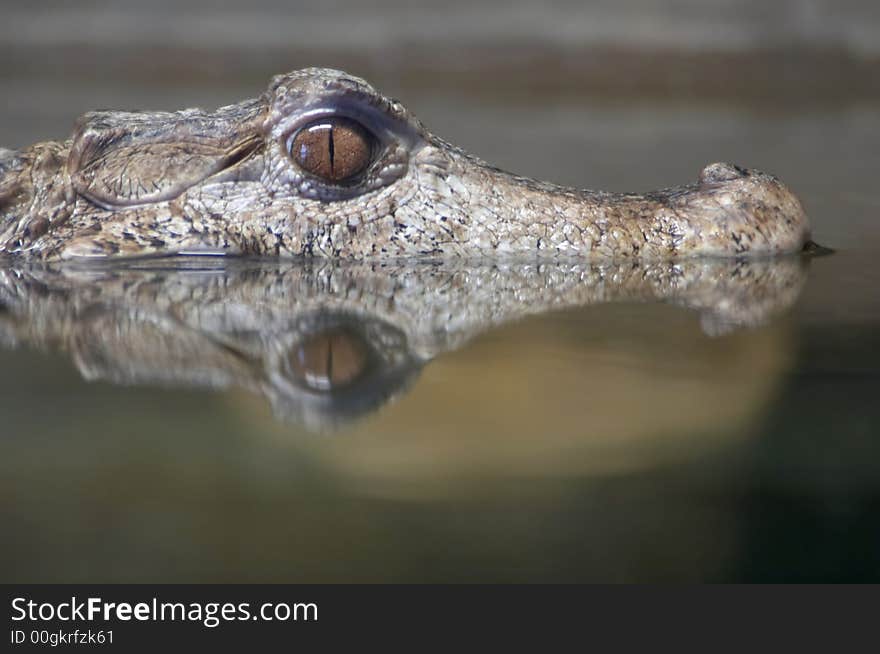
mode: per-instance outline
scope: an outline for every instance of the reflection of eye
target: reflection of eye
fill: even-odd
[[[332,391],[348,385],[358,379],[367,368],[369,356],[367,346],[360,337],[345,329],[330,329],[313,336],[299,344],[292,352],[289,359],[292,371],[306,386],[319,391]]]
[[[331,117],[317,120],[301,128],[290,141],[290,155],[297,164],[307,172],[329,182],[342,182],[352,179],[364,171],[372,161],[375,148],[376,138],[360,124],[350,119],[338,117]]]

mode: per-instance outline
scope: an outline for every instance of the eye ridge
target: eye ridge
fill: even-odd
[[[305,172],[326,182],[342,185],[356,181],[376,159],[376,136],[359,122],[345,117],[336,116],[319,118],[298,129],[290,140],[289,154],[295,163]]]

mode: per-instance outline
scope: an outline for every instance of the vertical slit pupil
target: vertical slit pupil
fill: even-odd
[[[289,142],[289,151],[291,156],[298,165],[307,172],[331,182],[343,182],[352,179],[366,170],[375,157],[376,137],[356,121],[340,117],[334,117],[316,121],[300,129]]]
[[[309,336],[291,351],[288,359],[290,372],[296,380],[317,391],[330,392],[343,388],[361,378],[370,366],[370,346],[361,335],[345,326],[332,327]]]
[[[332,339],[328,342],[327,349],[327,353],[325,367],[326,365],[327,376],[330,380],[334,380],[333,367],[333,341]]]
[[[332,124],[331,124],[328,130],[328,143],[329,157],[331,177],[335,175],[334,166],[334,128]]]

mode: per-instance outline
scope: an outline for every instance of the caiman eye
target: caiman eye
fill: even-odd
[[[290,355],[290,365],[295,376],[312,390],[328,392],[347,386],[359,378],[368,366],[369,355],[367,346],[359,336],[344,329],[331,329],[311,337],[297,347]]]
[[[376,138],[360,124],[350,119],[338,117],[331,117],[317,120],[301,128],[290,141],[290,155],[298,165],[308,173],[334,183],[344,182],[358,176],[372,163],[375,148]]]

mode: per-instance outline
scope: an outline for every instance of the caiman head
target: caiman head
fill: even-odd
[[[132,256],[178,253],[222,253],[353,258],[415,256],[543,256],[574,255],[601,258],[662,258],[691,254],[737,255],[798,250],[807,239],[807,220],[799,203],[786,187],[770,175],[725,164],[706,167],[695,184],[647,194],[616,194],[573,190],[509,174],[492,167],[431,134],[400,102],[382,95],[363,80],[336,70],[307,69],[276,77],[262,97],[208,112],[196,109],[173,112],[91,112],[80,119],[70,142],[38,144],[22,152],[0,151],[0,251],[50,258]]]

